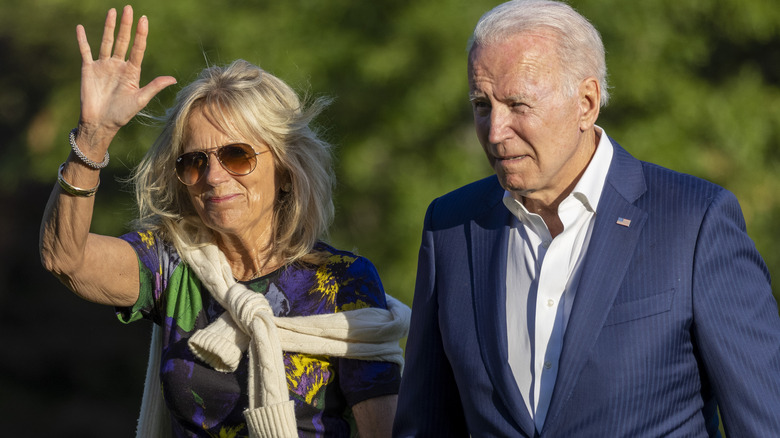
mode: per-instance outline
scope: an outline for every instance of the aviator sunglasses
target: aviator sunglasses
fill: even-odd
[[[175,166],[176,175],[181,182],[185,185],[190,186],[199,182],[204,175],[209,164],[209,159],[211,154],[215,154],[222,167],[228,172],[233,175],[241,176],[249,174],[257,167],[257,155],[270,151],[256,152],[249,144],[238,143],[220,146],[215,148],[185,153],[181,155],[176,159]]]

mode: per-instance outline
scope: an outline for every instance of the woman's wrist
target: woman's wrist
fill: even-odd
[[[86,189],[74,186],[64,178],[62,172],[65,166],[64,162],[59,168],[57,181],[63,191],[73,196],[80,197],[90,197],[94,196],[98,188],[100,183],[99,178],[97,183],[94,187]]]
[[[109,162],[109,152],[106,150],[101,162],[95,161],[89,158],[83,150],[78,145],[77,139],[80,129],[78,127],[71,130],[69,134],[69,143],[74,154],[84,164],[88,167],[97,170],[105,168]]]

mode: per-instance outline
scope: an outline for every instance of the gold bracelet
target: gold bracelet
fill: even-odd
[[[58,182],[60,186],[63,190],[71,195],[79,197],[91,197],[95,195],[100,184],[100,182],[98,179],[98,184],[94,187],[90,189],[84,189],[76,187],[72,185],[65,180],[62,175],[62,171],[65,164],[64,163],[59,167],[58,174]]]

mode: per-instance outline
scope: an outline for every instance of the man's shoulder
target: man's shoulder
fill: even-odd
[[[642,165],[648,189],[652,191],[659,191],[667,196],[676,193],[697,193],[706,197],[711,197],[723,192],[727,192],[726,189],[715,183],[700,177],[671,169],[655,163],[642,161]]]
[[[696,194],[711,197],[727,190],[717,184],[697,176],[677,171],[656,163],[640,160],[634,157],[611,138],[615,152],[608,180],[616,188],[629,181],[636,182],[638,175],[633,172],[640,172],[646,194],[656,194],[667,197],[674,194]]]
[[[484,211],[493,207],[502,200],[504,191],[495,174],[456,189],[435,199],[429,206],[429,215],[433,218],[440,220],[445,218],[449,221],[461,222],[481,215]]]
[[[499,193],[503,194],[503,189],[500,185],[497,176],[493,174],[482,179],[475,181],[451,191],[439,198],[441,200],[451,202],[460,202],[478,199],[483,199],[486,194],[491,194]]]

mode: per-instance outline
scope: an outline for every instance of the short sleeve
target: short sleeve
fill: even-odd
[[[339,363],[339,372],[340,386],[347,402],[350,407],[362,401],[381,396],[398,394],[401,378],[400,366],[396,363],[340,358]]]
[[[387,304],[384,289],[377,271],[374,265],[365,257],[345,257],[343,269],[343,277],[340,283],[339,292],[336,298],[337,312],[372,307],[387,309]]]
[[[354,359],[340,358],[339,363],[339,373],[340,387],[350,407],[367,399],[388,395],[397,394],[400,386],[401,374],[399,365],[391,362],[370,361]],[[346,266],[345,277],[339,292],[337,300],[337,310],[342,311],[370,307],[387,308],[386,296],[378,273],[374,265],[367,259],[363,257],[356,257]]]
[[[162,314],[159,310],[162,306],[161,300],[166,289],[171,275],[179,264],[181,260],[173,247],[165,243],[150,231],[139,231],[126,234],[120,237],[131,245],[135,251],[139,261],[139,281],[140,287],[138,300],[133,306],[116,309],[119,320],[125,323],[132,322],[141,319],[149,319],[159,323],[162,318]]]

